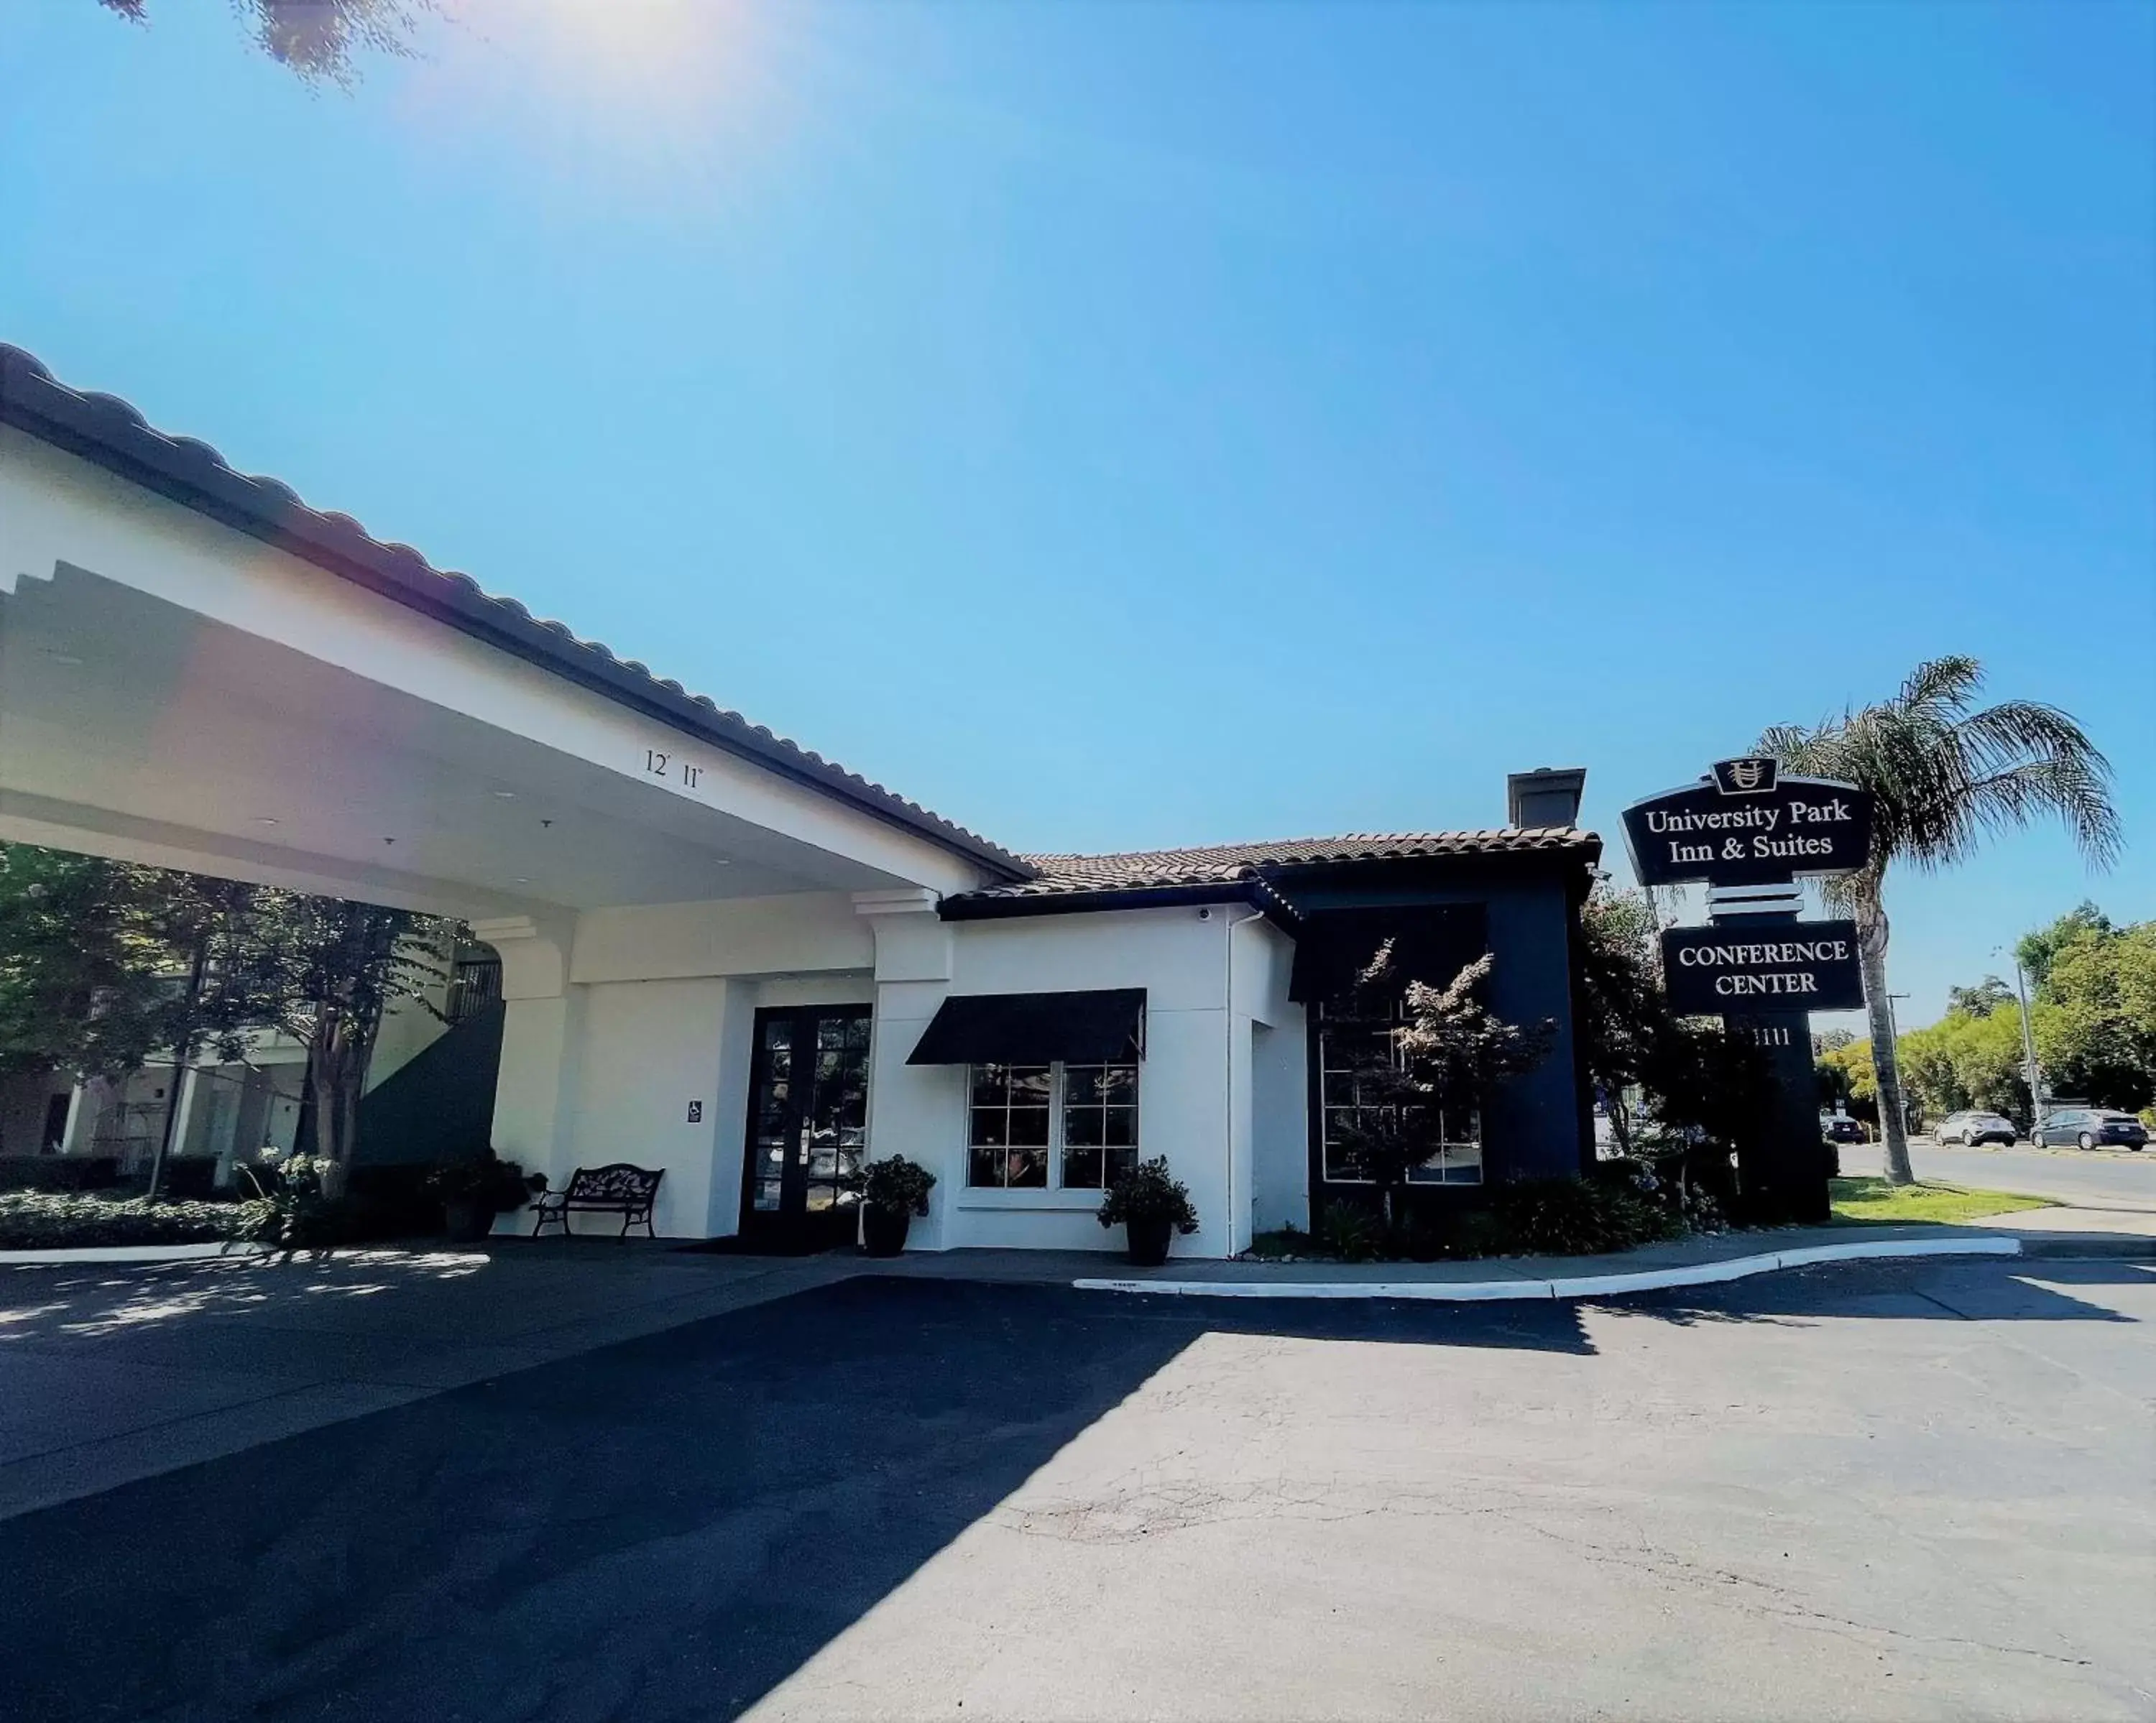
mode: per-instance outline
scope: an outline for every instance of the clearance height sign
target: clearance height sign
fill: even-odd
[[[1666,986],[1671,1009],[1684,1015],[1855,1009],[1864,1005],[1856,925],[1849,920],[1671,928],[1661,935]]]

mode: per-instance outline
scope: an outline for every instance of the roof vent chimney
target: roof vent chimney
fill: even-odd
[[[1532,772],[1507,775],[1508,823],[1517,828],[1572,828],[1576,825],[1586,776],[1585,768],[1537,768]]]

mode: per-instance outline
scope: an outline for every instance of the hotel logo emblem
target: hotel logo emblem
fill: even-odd
[[[1717,788],[1724,794],[1763,794],[1774,792],[1778,782],[1778,762],[1771,757],[1748,757],[1716,762],[1712,769]]]

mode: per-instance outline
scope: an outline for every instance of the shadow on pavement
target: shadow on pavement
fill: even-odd
[[[1631,1295],[1594,1300],[1592,1305],[1681,1325],[1717,1322],[1780,1325],[1835,1318],[2131,1323],[2138,1319],[2074,1295],[2066,1288],[2156,1285],[2156,1265],[2117,1259],[2018,1260],[1989,1259],[1956,1263],[1943,1259],[1827,1264],[1720,1285]]]
[[[327,1720],[732,1718],[786,1678],[1199,1336],[1210,1331],[1587,1353],[1577,1308],[1558,1304],[1455,1306],[1115,1299],[1045,1287],[859,1279],[525,1371],[0,1523],[0,1717],[200,1719],[288,1715]]]

